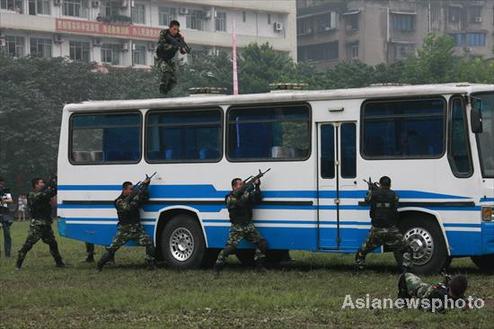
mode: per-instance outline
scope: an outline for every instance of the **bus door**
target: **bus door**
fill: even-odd
[[[349,222],[352,216],[349,204],[351,199],[357,194],[356,169],[356,122],[321,122],[317,124],[318,158],[318,180],[317,197],[318,205],[317,209],[319,242],[319,249],[338,249],[345,248],[350,241],[342,241],[346,238],[350,238],[347,232],[343,231],[344,227],[349,225],[342,226],[343,221]]]

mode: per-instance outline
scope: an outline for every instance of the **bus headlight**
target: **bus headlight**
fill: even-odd
[[[483,207],[481,208],[481,212],[482,220],[485,221],[493,221],[494,219],[494,215],[492,207]]]

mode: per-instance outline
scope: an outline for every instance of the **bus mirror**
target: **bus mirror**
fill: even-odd
[[[482,116],[480,110],[474,107],[473,107],[471,111],[471,129],[473,133],[482,133],[483,129],[482,124]]]

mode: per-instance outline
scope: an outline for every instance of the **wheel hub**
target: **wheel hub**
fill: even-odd
[[[425,229],[420,227],[416,227],[410,229],[405,233],[404,238],[409,244],[413,251],[413,256],[412,260],[415,265],[423,265],[430,261],[433,255],[434,249],[434,242],[431,234]]]
[[[188,229],[183,227],[179,227],[174,230],[171,235],[170,238],[169,246],[172,257],[175,259],[182,262],[188,260],[192,256],[194,249],[194,239],[192,233]]]

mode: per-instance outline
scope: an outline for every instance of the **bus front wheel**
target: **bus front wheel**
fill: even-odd
[[[165,226],[161,235],[161,252],[166,263],[172,268],[183,269],[199,268],[203,263],[206,249],[204,237],[199,223],[193,218],[187,215],[177,215],[171,219],[169,223]]]
[[[493,272],[494,270],[494,254],[487,254],[489,255],[476,256],[472,256],[471,259],[480,270],[488,272]]]
[[[413,264],[412,271],[418,274],[428,274],[440,272],[447,264],[449,259],[446,245],[441,231],[439,227],[432,218],[405,217],[400,222],[400,229],[404,236],[404,238],[414,251],[412,260]],[[401,263],[401,256],[397,254],[397,262]]]

